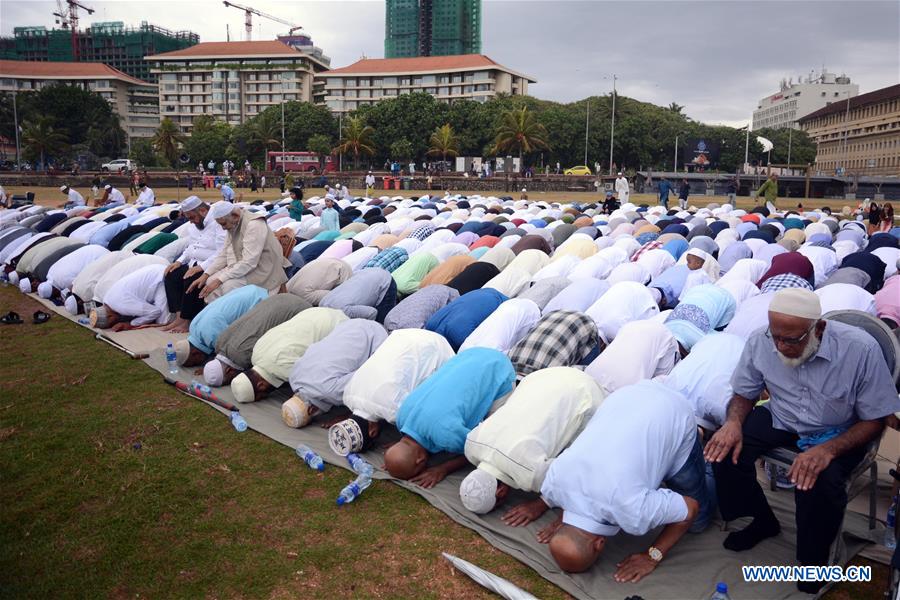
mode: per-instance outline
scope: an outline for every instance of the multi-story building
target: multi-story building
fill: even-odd
[[[307,52],[305,45],[298,49],[278,40],[268,41],[206,42],[181,50],[145,57],[152,65],[151,71],[159,77],[160,117],[170,117],[185,133],[190,133],[195,118],[201,115],[209,115],[233,125],[240,124],[271,106],[292,100],[312,102],[314,98],[314,75],[328,69],[331,60],[320,52]]]
[[[791,127],[797,129],[799,119],[829,104],[858,94],[858,85],[851,83],[850,78],[844,75],[838,76],[823,71],[817,78],[811,75],[804,79],[800,79],[795,83],[791,80],[782,80],[779,92],[761,99],[752,117],[752,130],[767,128],[779,129]]]
[[[394,58],[428,56],[444,56],[470,54],[481,54],[481,0],[387,0],[385,26],[385,58]]]
[[[188,31],[175,32],[144,22],[138,27],[126,27],[123,22],[102,22],[93,24],[86,30],[73,32],[69,29],[57,29],[49,30],[42,26],[15,27],[11,38],[0,38],[0,59],[35,61],[80,62],[101,62],[134,78],[156,84],[155,76],[150,71],[150,65],[143,60],[144,56],[186,48],[199,42],[198,34]]]
[[[159,124],[159,111],[157,86],[134,78],[102,63],[72,63],[0,60],[0,93],[35,91],[50,85],[73,85],[99,94],[109,102],[113,110],[122,119],[122,126],[129,138],[153,136]]]
[[[484,102],[501,93],[512,95],[527,95],[529,83],[536,83],[535,79],[507,68],[482,55],[464,55],[458,56],[387,59],[363,59],[345,67],[322,73],[316,77],[324,82],[324,103],[335,114],[350,112],[362,106],[375,103],[383,99],[416,92],[426,92],[447,103],[464,99]]]
[[[900,83],[826,106],[800,119],[801,126],[817,144],[816,169],[825,174],[846,175],[852,173],[867,175],[897,175],[900,171]]]

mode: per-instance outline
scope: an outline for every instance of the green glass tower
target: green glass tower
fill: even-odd
[[[386,0],[385,58],[428,56],[439,56],[481,53],[481,0]]]

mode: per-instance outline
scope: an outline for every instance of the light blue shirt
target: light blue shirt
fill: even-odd
[[[484,419],[494,401],[512,391],[516,374],[506,354],[493,349],[479,347],[463,351],[449,360],[419,386],[403,401],[397,414],[396,425],[402,433],[412,438],[431,453],[443,451],[458,454],[463,454],[467,434]]]
[[[327,231],[336,231],[340,229],[339,224],[339,216],[337,211],[333,208],[327,208],[322,211],[320,219],[320,224],[323,229]]]
[[[254,285],[247,285],[236,289],[220,297],[209,304],[191,321],[188,339],[190,344],[207,354],[212,354],[219,336],[227,327],[268,296],[267,290]]]
[[[233,190],[230,186],[226,184],[222,184],[220,188],[223,200],[230,202],[234,202],[233,201],[235,197],[235,194]]]
[[[605,399],[579,436],[550,466],[541,489],[542,496],[549,506],[563,508],[563,522],[593,534],[610,536],[622,530],[634,535],[642,535],[659,526],[683,521],[689,514],[683,497],[670,489],[660,488],[663,482],[672,477],[684,466],[695,443],[697,433],[694,416],[688,403],[681,394],[656,381],[645,380],[619,389]]]

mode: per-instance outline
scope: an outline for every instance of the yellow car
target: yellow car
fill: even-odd
[[[564,173],[566,175],[592,175],[591,170],[586,166],[576,166],[565,170]]]

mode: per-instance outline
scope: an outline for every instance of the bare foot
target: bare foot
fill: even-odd
[[[538,531],[537,536],[539,543],[545,544],[549,542],[562,525],[562,516],[559,516],[555,521]]]
[[[162,331],[166,331],[176,333],[182,333],[187,332],[191,322],[178,316],[175,320],[163,327]]]
[[[506,512],[501,519],[505,524],[515,527],[524,526],[540,517],[549,507],[541,498],[537,498],[518,505]]]

